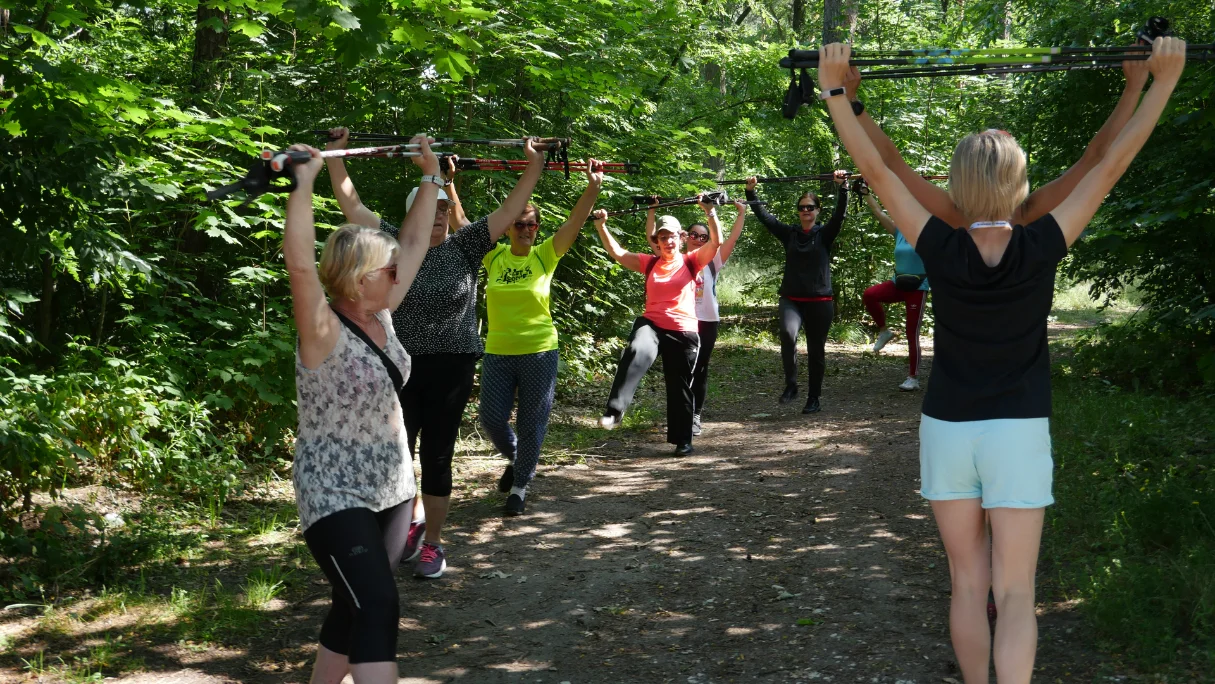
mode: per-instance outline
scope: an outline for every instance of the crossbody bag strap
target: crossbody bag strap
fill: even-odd
[[[365,331],[346,316],[334,309],[333,311],[346,327],[366,344],[380,359],[387,371],[395,391],[399,393],[405,384],[401,371],[383,350],[379,348]]]

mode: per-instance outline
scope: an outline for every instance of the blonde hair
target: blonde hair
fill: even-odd
[[[1004,131],[989,129],[964,137],[956,147],[951,161],[949,187],[950,197],[961,212],[969,218],[1003,220],[1011,217],[1029,194],[1025,155],[1013,136]]]
[[[358,281],[366,275],[395,261],[398,244],[390,235],[379,230],[356,224],[343,224],[326,239],[320,262],[319,277],[327,293],[334,298],[359,299]]]

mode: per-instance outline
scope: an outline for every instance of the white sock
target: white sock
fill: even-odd
[[[510,494],[517,495],[522,499],[525,499],[527,491],[526,487],[520,488],[521,487],[512,486],[510,490]]]

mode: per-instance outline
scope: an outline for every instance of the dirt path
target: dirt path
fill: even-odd
[[[585,409],[555,428],[553,440],[575,442],[583,461],[541,468],[525,518],[500,519],[501,495],[492,492],[499,463],[489,458],[464,462],[465,481],[448,535],[449,570],[441,581],[419,582],[402,575],[402,671],[405,682],[675,682],[691,684],[767,681],[879,682],[898,684],[956,681],[948,635],[948,570],[927,505],[919,496],[917,448],[918,393],[899,393],[906,349],[894,344],[878,358],[857,346],[831,345],[822,414],[802,417],[799,406],[778,407],[779,358],[773,347],[728,343],[719,348],[705,430],[692,457],[672,458],[658,426],[606,433],[578,427],[594,417]],[[123,682],[305,682],[326,600],[326,589],[309,581],[295,591],[263,636],[244,648],[190,650],[168,643],[147,650],[146,671]],[[1111,665],[1102,665],[1077,616],[1046,598],[1041,604],[1039,682],[1108,680]],[[642,408],[657,406],[662,395],[642,390]]]

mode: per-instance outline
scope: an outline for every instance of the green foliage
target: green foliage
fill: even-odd
[[[1165,322],[1134,318],[1123,322],[1104,325],[1083,333],[1076,346],[1075,354],[1067,361],[1069,372],[1095,377],[1133,391],[1148,390],[1177,394],[1215,395],[1215,330],[1192,326],[1169,325]]]
[[[1141,664],[1190,663],[1208,673],[1215,664],[1215,422],[1215,409],[1210,402],[1187,402],[1164,396],[1122,391],[1092,380],[1056,379],[1052,428],[1056,468],[1054,487],[1056,504],[1050,508],[1042,558],[1051,560],[1045,572],[1056,576],[1069,597],[1077,599],[1108,639]]]

